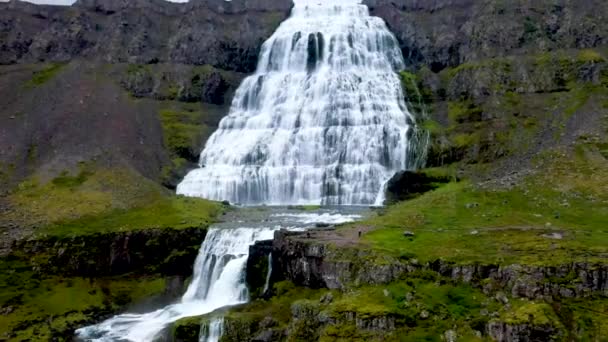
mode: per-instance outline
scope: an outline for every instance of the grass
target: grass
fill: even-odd
[[[36,177],[20,184],[19,189],[8,197],[13,208],[6,218],[18,220],[24,217],[38,226],[36,233],[63,236],[70,235],[152,228],[179,228],[208,226],[220,212],[221,206],[217,203],[200,199],[174,196],[155,183],[128,170],[114,169],[95,169],[83,166],[76,174],[65,172],[43,185]]]
[[[179,111],[171,109],[165,109],[160,112],[161,121],[163,128],[165,139],[165,145],[171,152],[180,157],[188,157],[198,152],[192,151],[198,148],[202,148],[202,146],[197,146],[200,142],[203,136],[208,136],[212,133],[209,128],[203,124],[203,119],[204,115],[200,110],[196,111]]]
[[[10,308],[10,313],[0,315],[0,339],[11,341],[38,340],[49,340],[53,338],[67,338],[76,328],[95,320],[97,315],[115,312],[128,304],[142,300],[151,296],[163,293],[165,286],[164,280],[158,277],[122,278],[100,278],[94,279],[45,277],[32,273],[31,269],[17,261],[2,259],[0,263],[0,286],[3,290],[0,296],[0,307]]]
[[[33,76],[31,80],[27,82],[26,87],[32,88],[43,85],[54,77],[61,71],[65,64],[61,63],[55,63],[47,66],[44,69],[34,72]]]
[[[221,211],[221,207],[218,203],[195,198],[189,198],[179,196],[159,199],[145,206],[129,209],[111,211],[105,214],[84,217],[77,220],[58,222],[43,229],[39,233],[57,236],[61,236],[114,231],[129,231],[141,229],[160,228],[166,228],[177,229],[195,227],[205,227],[211,224],[215,218]]]
[[[124,210],[145,205],[160,200],[168,195],[161,187],[130,170],[124,169],[98,169],[83,167],[75,173],[63,172],[57,177],[49,181],[44,181],[38,176],[33,176],[19,185],[16,191],[10,194],[8,198],[11,203],[12,211],[8,213],[9,219],[20,220],[25,220],[38,226],[47,226],[56,222],[74,220],[87,216],[94,216],[120,209]]]
[[[537,175],[530,177],[517,187],[503,190],[486,190],[474,187],[469,181],[453,182],[413,200],[392,206],[383,214],[369,219],[362,223],[378,228],[366,235],[365,240],[378,250],[397,256],[404,254],[413,255],[422,260],[428,261],[440,258],[465,263],[477,262],[490,263],[562,264],[577,261],[604,262],[608,252],[608,231],[605,224],[608,220],[608,195],[608,167],[606,160],[585,161],[581,158],[569,161],[567,157],[555,157]],[[416,235],[411,240],[403,237],[403,230],[413,231]],[[561,234],[561,239],[546,237],[554,233]]]
[[[518,300],[513,302],[513,309],[508,311],[504,312],[500,320],[511,325],[526,324],[531,323],[538,326],[550,325],[560,321],[553,309],[549,304],[542,302],[538,302]]]

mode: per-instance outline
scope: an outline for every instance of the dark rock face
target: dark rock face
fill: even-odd
[[[550,337],[555,337],[560,333],[558,329],[550,325],[517,324],[515,325],[509,324],[502,322],[489,322],[487,328],[488,334],[494,341],[501,342],[530,341],[536,341],[540,342],[545,341]]]
[[[267,295],[264,292],[264,288],[269,267],[269,256],[273,249],[273,242],[269,240],[267,241],[259,241],[257,242],[249,248],[249,255],[246,268],[246,279],[249,289],[251,298],[254,299]]]
[[[608,295],[608,265],[595,265],[584,263],[575,263],[558,266],[538,266],[516,265],[499,266],[495,265],[456,265],[437,260],[428,267],[444,276],[468,283],[476,284],[482,279],[486,279],[486,283],[483,287],[488,293],[504,289],[510,291],[512,296],[516,298],[549,299],[556,297],[586,297],[595,294]]]
[[[164,275],[171,275],[188,276],[192,274],[192,267],[200,246],[206,235],[206,228],[190,228],[182,230],[162,229],[150,229],[125,232],[114,232],[63,238],[52,237],[18,242],[13,246],[12,251],[15,255],[39,255],[30,261],[35,270],[47,274],[59,274],[67,276],[95,277],[120,275],[129,273],[142,274],[160,273]]]
[[[79,58],[114,63],[157,63],[161,62],[202,65],[209,64],[222,69],[249,72],[254,71],[261,45],[287,16],[292,5],[291,1],[239,0],[228,2],[222,0],[196,1],[186,4],[176,4],[159,0],[151,1],[141,0],[137,1],[115,0],[109,1],[83,0],[70,7],[36,6],[18,1],[0,4],[0,64],[27,63],[46,61],[67,61]]]
[[[601,0],[590,0],[571,2],[555,2],[518,0],[508,2],[488,0],[479,1],[467,0],[365,0],[373,15],[383,18],[399,40],[407,64],[417,67],[425,65],[434,71],[466,62],[509,55],[524,54],[534,51],[549,51],[563,49],[591,48],[607,44],[608,30],[608,23],[603,19],[608,12],[608,3]]]
[[[404,171],[398,173],[388,181],[386,191],[386,202],[389,203],[410,199],[437,188],[439,183],[446,183],[451,180],[448,178],[430,176],[424,173],[408,171]]]
[[[582,263],[565,264],[560,266],[488,265],[475,264],[471,265],[459,265],[439,260],[425,264],[420,264],[414,260],[405,261],[383,255],[376,255],[372,252],[358,248],[332,248],[315,238],[307,239],[305,234],[280,231],[275,234],[273,246],[273,271],[275,279],[288,279],[297,285],[315,288],[342,289],[363,284],[386,284],[416,270],[430,270],[455,280],[481,287],[487,292],[508,291],[514,298],[543,299],[550,299],[554,297],[587,297],[595,294],[608,295],[608,265],[602,264],[598,265]]]
[[[314,240],[314,236],[309,240],[304,233],[280,231],[275,233],[275,238],[273,244],[273,279],[288,279],[297,285],[315,288],[344,289],[350,286],[370,284],[384,284],[397,279],[406,272],[408,266],[391,257],[383,255],[377,255],[370,251],[353,248],[331,248],[327,245]]]
[[[163,133],[159,119],[154,115],[157,111],[153,103],[142,101],[136,102],[131,100],[126,92],[115,82],[97,68],[86,63],[75,62],[59,67],[53,77],[40,84],[33,84],[32,79],[54,67],[47,65],[10,65],[1,68],[0,87],[0,163],[13,170],[8,177],[19,181],[34,172],[54,176],[65,170],[77,167],[80,162],[93,162],[102,167],[119,167],[131,169],[150,179],[157,178],[167,158],[163,145]]]

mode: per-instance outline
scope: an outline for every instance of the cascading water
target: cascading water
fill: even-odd
[[[382,204],[384,183],[397,171],[412,168],[413,158],[407,158],[412,145],[408,143],[413,132],[413,118],[407,110],[399,78],[395,71],[404,68],[403,59],[396,40],[380,18],[371,17],[367,7],[354,0],[297,0],[291,15],[263,46],[256,73],[244,80],[235,95],[229,115],[221,121],[219,128],[211,137],[201,155],[200,168],[189,173],[176,190],[181,194],[250,205],[255,204],[277,205],[286,204]]]
[[[257,241],[272,239],[275,231],[279,229],[299,230],[311,228],[318,223],[336,223],[351,222],[361,217],[353,213],[342,213],[335,210],[323,209],[315,213],[299,213],[292,211],[286,214],[284,209],[268,209],[260,210],[254,209],[250,212],[239,213],[246,216],[247,221],[236,220],[215,225],[208,233],[201,247],[195,263],[192,281],[179,302],[149,313],[139,314],[131,313],[121,314],[96,325],[82,328],[76,331],[78,338],[88,341],[110,342],[116,341],[148,342],[154,340],[164,327],[181,318],[202,315],[222,307],[245,303],[250,299],[245,279],[245,268],[250,246]],[[221,336],[224,321],[218,318],[213,320],[201,335],[201,342],[216,342]]]
[[[345,205],[382,204],[384,185],[395,172],[413,167],[417,158],[410,158],[414,119],[407,110],[399,79],[394,71],[403,68],[403,60],[396,41],[382,20],[370,16],[368,9],[357,0],[296,0],[292,15],[263,46],[257,72],[246,79],[237,91],[230,112],[210,139],[201,155],[201,167],[189,173],[176,191],[181,194],[244,204],[304,204]],[[249,298],[244,275],[249,246],[259,240],[272,239],[274,230],[312,228],[317,223],[334,224],[356,220],[358,215],[345,215],[328,210],[312,213],[287,212],[273,214],[253,226],[239,223],[237,227],[211,229],[201,248],[195,264],[193,280],[180,302],[150,313],[118,315],[102,323],[77,330],[78,337],[90,341],[151,341],[169,324],[183,317],[203,315],[222,307],[246,302]],[[224,319],[216,318],[200,331],[201,341],[214,342],[221,338]]]
[[[210,321],[208,325],[203,325],[199,334],[199,342],[218,342],[220,338],[221,338],[223,334],[224,322],[224,317],[218,317]]]
[[[243,273],[250,247],[255,241],[272,239],[275,227],[264,228],[211,229],[208,234],[200,250],[195,263],[193,279],[182,299],[179,303],[171,305],[159,310],[144,314],[125,314],[116,316],[98,325],[87,327],[77,330],[78,337],[93,341],[152,341],[157,334],[168,324],[181,318],[205,314],[221,307],[243,303],[248,301],[248,292]]]

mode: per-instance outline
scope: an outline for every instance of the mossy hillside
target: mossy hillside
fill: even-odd
[[[466,284],[455,282],[430,271],[417,271],[400,280],[384,285],[352,288],[347,292],[331,291],[331,300],[327,290],[315,290],[296,288],[289,281],[275,284],[275,296],[268,300],[257,300],[250,303],[206,316],[186,319],[179,322],[174,330],[185,341],[196,340],[201,325],[210,317],[216,315],[225,315],[225,331],[222,341],[227,342],[243,340],[243,336],[250,337],[265,331],[271,331],[274,336],[282,336],[279,340],[300,341],[441,341],[446,331],[451,330],[458,336],[458,340],[473,341],[485,341],[491,339],[487,334],[488,323],[497,322],[513,326],[548,327],[557,332],[557,340],[566,340],[568,328],[575,336],[593,339],[602,338],[601,330],[606,324],[601,316],[593,313],[604,308],[605,300],[600,298],[570,299],[557,303],[524,300],[488,295]]]
[[[363,238],[379,251],[389,253],[395,256],[412,255],[423,261],[432,261],[440,258],[461,263],[480,263],[558,265],[577,261],[590,262],[604,262],[608,251],[608,232],[605,225],[608,220],[608,211],[606,207],[608,190],[606,180],[608,169],[608,161],[591,150],[580,148],[595,157],[573,156],[550,154],[539,157],[537,174],[509,189],[480,188],[467,181],[453,182],[413,200],[391,206],[379,215],[362,223],[377,228],[366,234]],[[402,235],[405,230],[414,231],[415,237],[407,238]]]
[[[68,278],[48,277],[34,273],[28,263],[20,260],[3,258],[0,262],[0,286],[3,290],[0,296],[0,307],[4,312],[0,316],[1,338],[11,341],[64,339],[68,341],[76,328],[96,321],[101,317],[114,313],[131,303],[137,302],[151,296],[162,294],[165,288],[165,281],[159,276],[83,279],[85,278]]]
[[[221,118],[225,113],[224,107],[208,104],[200,104],[164,101],[160,105],[159,115],[163,130],[164,144],[168,152],[171,162],[161,170],[161,182],[165,185],[173,188],[183,176],[188,169],[193,167],[198,160],[205,143],[214,131],[217,124]]]
[[[122,231],[151,228],[169,228],[204,227],[209,225],[221,210],[221,205],[206,200],[174,196],[157,184],[140,176],[129,170],[82,167],[78,172],[72,173],[65,172],[45,184],[35,177],[19,185],[18,189],[8,196],[12,209],[7,215],[6,219],[37,226],[36,233],[61,236],[112,231]]]
[[[100,215],[84,217],[73,221],[60,221],[50,225],[39,232],[55,236],[74,235],[112,231],[131,231],[140,229],[159,228],[166,228],[177,229],[195,227],[208,227],[223,208],[217,203],[201,199],[178,196],[165,197],[140,207],[124,210],[118,209]]]
[[[442,71],[439,75],[427,72],[423,69],[412,75],[419,79],[418,88],[429,93],[432,100],[425,107],[429,116],[420,125],[431,133],[431,143],[428,160],[430,165],[437,166],[458,161],[468,164],[492,163],[507,157],[519,157],[535,153],[544,146],[568,145],[571,141],[567,134],[582,118],[591,121],[608,97],[607,65],[600,52],[592,50],[582,50],[571,52],[553,52],[534,56],[510,57],[468,63]],[[472,170],[471,174],[479,175],[481,170]],[[549,145],[549,136],[556,141]],[[491,166],[483,174],[496,168]]]
[[[117,76],[124,88],[133,96],[137,98],[151,98],[162,101],[176,101],[190,103],[205,102],[219,104],[224,104],[224,94],[231,88],[236,88],[243,78],[242,74],[221,69],[208,65],[147,64],[127,64],[116,67]],[[204,90],[206,82],[211,79],[216,81],[213,91],[217,91],[211,98],[205,97]]]
[[[47,65],[42,69],[35,71],[31,80],[26,83],[26,88],[32,88],[37,87],[43,85],[50,80],[56,76],[63,68],[67,64],[61,63],[53,63]]]

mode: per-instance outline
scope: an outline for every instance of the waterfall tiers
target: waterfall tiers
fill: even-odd
[[[244,80],[235,95],[230,112],[221,122],[218,129],[209,140],[200,158],[200,168],[191,171],[177,188],[179,194],[248,205],[320,204],[325,205],[359,205],[382,204],[384,185],[395,172],[411,168],[408,156],[413,119],[406,107],[399,78],[395,71],[404,68],[403,59],[395,38],[380,18],[370,16],[367,7],[354,0],[324,1],[299,0],[295,2],[292,14],[263,45],[256,72]]]
[[[182,318],[203,315],[223,307],[244,303],[249,300],[249,291],[246,283],[245,268],[249,253],[249,247],[258,241],[271,240],[275,232],[281,229],[294,230],[312,229],[317,224],[342,223],[355,221],[365,214],[360,208],[343,207],[338,209],[325,208],[308,212],[282,208],[269,208],[262,210],[255,208],[240,209],[239,216],[227,222],[215,224],[209,231],[199,251],[194,267],[194,275],[180,302],[146,313],[126,313],[116,316],[96,325],[84,327],[75,331],[79,340],[101,342],[114,342],[118,341],[141,342],[154,341],[168,325]],[[216,342],[221,335],[223,320],[218,316],[201,334],[201,341],[206,342]],[[269,277],[265,274],[261,277]]]

